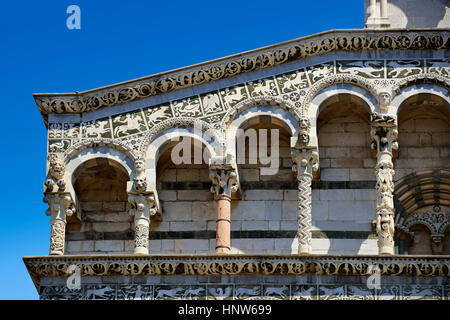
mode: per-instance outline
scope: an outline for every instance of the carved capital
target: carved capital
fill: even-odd
[[[157,210],[156,203],[156,199],[154,194],[155,193],[151,192],[146,194],[128,194],[128,200],[131,205],[130,215],[134,216],[136,220],[141,219],[149,220],[153,216],[156,214]]]
[[[216,195],[224,194],[231,197],[231,193],[238,191],[239,187],[239,181],[237,172],[237,168],[235,164],[230,155],[226,156],[220,156],[211,158],[209,166],[210,170],[210,174],[209,176],[212,183],[211,192]]]
[[[298,180],[302,176],[306,175],[312,177],[313,173],[319,169],[319,155],[316,147],[303,147],[299,148],[293,148],[291,151],[291,155],[293,163],[292,169],[295,174],[296,172]]]
[[[372,142],[371,147],[372,149],[376,150],[378,157],[382,153],[389,153],[392,157],[392,151],[398,149],[398,141],[397,143],[398,133],[396,119],[391,116],[383,114],[373,113],[371,117],[371,126],[372,124],[371,133]]]

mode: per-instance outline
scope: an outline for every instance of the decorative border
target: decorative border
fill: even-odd
[[[431,284],[381,284],[379,288],[369,289],[366,284],[356,283],[346,283],[338,282],[323,284],[319,284],[311,282],[301,283],[292,280],[284,283],[220,283],[203,283],[189,285],[181,284],[147,284],[133,283],[125,284],[103,283],[83,285],[78,289],[70,289],[65,286],[48,285],[40,287],[40,300],[151,300],[290,300],[450,300],[450,286]]]
[[[450,277],[450,256],[397,256],[383,257],[379,256],[341,255],[332,256],[326,255],[299,256],[295,255],[229,255],[225,256],[207,255],[145,255],[141,256],[125,255],[90,255],[86,256],[80,255],[66,256],[49,256],[23,257],[24,262],[37,288],[41,277],[51,277],[68,276],[67,271],[70,265],[80,266],[81,276],[140,276],[163,275],[229,275],[252,274],[275,275],[322,275],[371,276],[371,266],[376,265],[380,268],[380,275],[393,276],[439,276]]]
[[[125,83],[73,94],[34,94],[35,100],[42,114],[46,115],[52,113],[80,113],[94,110],[104,107],[116,105],[214,81],[232,77],[245,73],[264,69],[305,58],[334,51],[387,50],[434,50],[450,48],[449,30],[416,30],[408,32],[397,30],[388,30],[372,31],[364,30],[355,30],[330,31],[251,51],[245,55],[240,54],[161,74],[130,81]]]

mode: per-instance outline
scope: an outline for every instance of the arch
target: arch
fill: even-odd
[[[78,206],[78,200],[74,188],[74,183],[76,179],[75,173],[79,167],[88,162],[100,158],[105,158],[114,161],[110,163],[116,166],[115,162],[122,167],[122,170],[126,171],[130,178],[133,170],[134,160],[124,153],[113,148],[99,145],[106,145],[103,141],[101,144],[93,143],[90,148],[88,143],[84,144],[80,143],[78,148],[74,148],[71,152],[67,152],[65,159],[65,170],[64,181],[68,182],[66,186],[66,191],[70,193],[75,202]],[[77,216],[81,221],[80,210],[79,207],[77,210]],[[69,159],[68,155],[72,155]]]
[[[321,102],[327,98],[317,99],[324,91],[329,91],[328,88],[341,88],[347,92],[345,93],[350,93],[354,92],[362,97],[364,96],[371,107],[372,112],[376,110],[377,102],[376,98],[378,95],[376,88],[364,78],[356,75],[338,74],[340,75],[333,75],[319,81],[311,87],[307,94],[303,103],[305,111],[310,117],[313,113],[316,118],[317,114],[313,109],[317,110]],[[311,105],[316,107],[311,108]]]
[[[450,206],[450,170],[424,170],[407,175],[395,183],[394,195],[396,215],[395,219],[397,224],[402,225],[414,211],[423,207],[430,206]]]
[[[146,151],[145,156],[147,172],[147,181],[149,181],[150,190],[156,190],[156,169],[159,157],[164,146],[175,138],[179,139],[182,137],[189,137],[199,141],[206,147],[211,157],[217,156],[221,150],[221,146],[216,136],[211,137],[191,127],[178,127],[176,128],[171,128],[157,135],[152,140]]]
[[[298,122],[301,120],[301,116],[298,112],[296,107],[292,104],[282,98],[269,96],[264,96],[260,97],[256,97],[247,99],[237,104],[234,108],[229,110],[222,119],[220,127],[221,127],[223,135],[225,135],[225,133],[236,118],[243,112],[249,109],[256,107],[272,107],[271,111],[272,110],[282,110],[278,114],[282,114],[286,115],[288,114]],[[275,111],[274,114],[277,114]]]
[[[133,151],[129,149],[126,145],[119,140],[107,139],[101,138],[103,139],[92,139],[84,140],[73,145],[68,149],[64,153],[64,161],[66,165],[73,157],[87,149],[102,148],[108,148],[112,150],[116,150],[123,154],[127,157],[133,162],[136,160],[137,156]]]
[[[359,103],[362,101],[364,106],[369,115],[374,112],[379,112],[376,100],[372,94],[361,88],[353,85],[345,84],[338,84],[331,86],[325,88],[316,95],[315,95],[313,100],[309,103],[308,115],[311,122],[311,136],[317,137],[317,120],[321,111],[323,111],[323,107],[325,103],[331,99],[338,99],[344,95],[348,95],[355,102]]]
[[[147,132],[142,141],[139,151],[143,154],[148,154],[148,150],[150,146],[154,144],[154,140],[158,138],[171,129],[182,128],[193,128],[198,129],[195,131],[208,132],[207,135],[211,137],[215,144],[219,144],[220,138],[221,137],[217,134],[217,130],[213,128],[210,124],[202,120],[193,118],[185,117],[175,118],[167,119],[159,123],[153,127]]]
[[[133,169],[134,160],[125,154],[115,149],[108,147],[89,147],[91,148],[86,148],[75,154],[67,161],[66,166],[66,175],[65,180],[71,182],[70,185],[73,185],[74,179],[74,174],[79,167],[90,160],[100,158],[104,158],[112,160],[121,165],[123,169],[127,172],[129,177],[131,177]]]
[[[432,99],[436,99],[438,96],[448,103],[447,104],[448,112],[450,112],[450,95],[449,91],[450,87],[450,84],[446,85],[442,85],[441,83],[436,84],[432,84],[424,82],[419,82],[419,83],[411,81],[412,82],[406,82],[407,85],[403,86],[399,86],[393,90],[393,98],[389,110],[389,114],[395,115],[399,114],[406,101],[410,98],[416,95],[425,94],[429,94]]]
[[[242,107],[240,112],[235,114],[231,122],[227,125],[227,129],[224,134],[226,141],[226,148],[227,152],[237,159],[236,143],[237,131],[249,123],[250,120],[257,118],[261,119],[261,117],[270,117],[272,123],[284,128],[294,137],[298,135],[299,129],[299,118],[295,117],[292,113],[287,111],[283,108],[270,105],[257,105],[259,106],[247,107]]]

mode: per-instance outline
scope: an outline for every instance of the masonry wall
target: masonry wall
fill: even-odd
[[[394,159],[395,173],[395,179],[396,181],[409,174],[418,170],[431,169],[450,169],[450,127],[448,123],[434,115],[434,116],[422,108],[414,111],[415,116],[413,118],[407,117],[407,113],[414,110],[406,107],[399,117],[399,136],[398,140],[399,144],[398,158]]]
[[[318,136],[320,160],[320,177],[315,177],[312,186],[312,240],[313,254],[377,254],[377,238],[371,224],[375,217],[376,207],[375,176],[374,171],[375,159],[370,150],[370,127],[367,114],[363,112],[343,112],[348,109],[355,110],[362,107],[337,105],[328,107],[331,111],[318,118]],[[261,164],[249,164],[248,154],[244,164],[238,164],[242,193],[232,199],[231,216],[231,253],[274,253],[285,254],[296,253],[298,244],[295,238],[297,229],[298,195],[296,178],[292,170],[288,133],[282,131],[281,137],[279,170],[277,175],[261,175]],[[194,253],[198,254],[215,253],[216,206],[210,188],[209,170],[206,163],[195,165],[182,165],[166,164],[166,156],[158,165],[158,192],[163,211],[162,222],[152,218],[149,247],[151,254]],[[83,223],[72,217],[68,219],[66,242],[66,254],[132,253],[134,248],[134,221],[129,215],[125,183],[128,177],[116,169],[99,169],[105,163],[99,163],[96,171],[91,168],[81,179],[78,196],[81,204]],[[405,107],[399,117],[399,151],[394,161],[396,181],[417,170],[450,168],[450,130],[447,122],[420,109],[413,117],[409,117],[409,109]],[[411,253],[430,253],[430,244],[421,242],[410,249]],[[417,239],[430,237],[418,228]]]

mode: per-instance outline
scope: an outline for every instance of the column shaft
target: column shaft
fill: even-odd
[[[378,237],[378,249],[380,255],[390,255],[394,254],[394,234],[395,230],[394,215],[394,203],[393,199],[394,185],[393,178],[395,173],[392,160],[393,156],[393,150],[399,149],[397,141],[398,133],[395,118],[390,115],[373,113],[371,117],[372,125],[371,133],[372,141],[371,147],[376,150],[377,156],[377,162],[375,168],[377,200],[376,224],[376,229]]]
[[[226,254],[230,253],[231,247],[231,241],[230,237],[231,227],[231,197],[224,194],[216,196],[216,211],[217,215],[216,222],[216,254]]]
[[[387,0],[381,0],[380,5],[380,17],[383,18],[387,18],[388,16],[388,5]]]
[[[297,233],[298,243],[299,244],[298,249],[298,254],[308,254],[312,253],[311,238],[311,230],[312,226],[311,221],[311,203],[312,199],[311,184],[312,180],[311,176],[307,175],[303,175],[298,178],[298,229]]]

